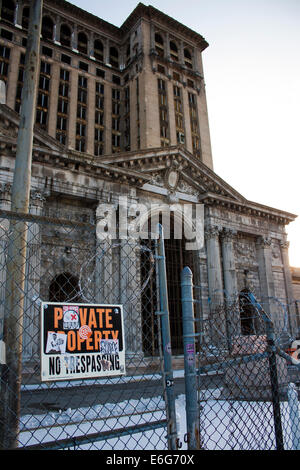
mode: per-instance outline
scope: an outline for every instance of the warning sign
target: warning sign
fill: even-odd
[[[121,305],[77,304],[47,303],[43,302],[41,306],[41,381],[51,381],[71,379],[92,378],[125,374],[125,350],[123,330],[123,310]]]

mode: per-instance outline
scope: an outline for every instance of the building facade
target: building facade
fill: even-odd
[[[185,264],[191,264],[195,281],[200,291],[201,314],[207,318],[214,302],[220,303],[246,289],[254,290],[259,299],[277,298],[288,304],[290,319],[294,314],[294,299],[285,226],[295,219],[295,215],[249,201],[216,174],[213,170],[202,56],[208,44],[202,36],[154,8],[140,3],[122,25],[118,28],[62,0],[44,1],[41,40],[40,69],[36,107],[32,172],[31,212],[40,215],[96,223],[100,206],[105,203],[116,202],[126,195],[130,205],[141,204],[150,208],[152,204],[201,204],[204,208],[204,226],[205,242],[203,248],[190,255],[179,240],[166,241],[168,278],[171,290],[170,299],[180,303],[178,273]],[[0,79],[5,82],[6,98],[0,107],[0,209],[9,210],[21,100],[30,2],[1,0],[0,58]],[[41,275],[36,290],[42,300],[49,300],[60,275],[67,271],[79,278],[79,268],[69,266],[65,249],[79,250],[82,238],[72,239],[65,247],[62,233],[59,244],[50,229],[41,233]],[[171,327],[175,348],[180,354],[180,313],[171,307]],[[143,350],[142,339],[134,348]],[[277,314],[270,303],[270,314]],[[51,257],[51,267],[46,262]]]

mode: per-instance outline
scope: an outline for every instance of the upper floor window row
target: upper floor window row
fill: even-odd
[[[55,27],[55,23],[51,16],[46,14],[42,17],[41,35],[44,40],[53,41],[67,48],[70,48],[83,54],[94,57],[97,61],[110,64],[112,67],[119,68],[120,64],[120,55],[117,47],[110,45],[105,49],[104,41],[99,38],[91,38],[88,32],[86,32],[71,26],[63,21]],[[19,16],[19,20],[23,29],[28,30],[29,25],[30,7],[27,5],[24,6],[20,16],[17,13],[16,2],[12,0],[2,0],[1,17],[4,20],[12,24],[16,24],[18,20],[17,16]]]
[[[163,34],[156,32],[155,35],[155,49],[159,57],[164,57],[169,56],[173,62],[184,63],[185,66],[191,69],[193,68],[193,55],[192,50],[188,47],[181,46],[177,41],[172,39],[167,43],[167,39],[165,39]]]

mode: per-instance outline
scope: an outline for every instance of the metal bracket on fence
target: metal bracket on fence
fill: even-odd
[[[192,334],[188,334],[181,336],[184,338],[194,338],[199,337],[204,335],[201,333],[190,333]]]
[[[155,314],[159,316],[168,315],[168,312],[164,311],[156,311]]]

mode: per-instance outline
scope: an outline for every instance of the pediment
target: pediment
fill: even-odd
[[[171,194],[176,192],[184,194],[192,195],[199,198],[206,194],[213,194],[236,201],[245,202],[245,198],[209,168],[191,154],[181,147],[175,147],[164,149],[156,149],[138,152],[133,152],[115,155],[104,158],[104,163],[141,172],[143,174],[147,174],[150,178],[147,188],[151,186],[163,189]]]

